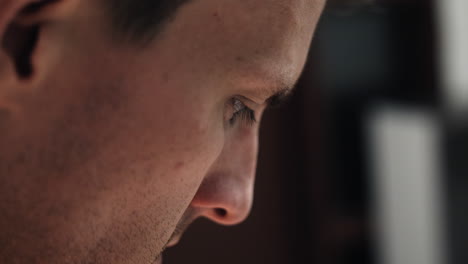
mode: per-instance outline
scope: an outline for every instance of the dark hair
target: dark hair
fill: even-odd
[[[111,25],[113,32],[118,38],[122,38],[128,41],[146,42],[150,41],[161,32],[167,22],[174,17],[177,10],[184,4],[191,0],[103,0],[109,12],[111,19]]]

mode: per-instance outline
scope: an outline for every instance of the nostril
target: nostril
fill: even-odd
[[[219,216],[224,218],[227,214],[227,211],[224,209],[220,208],[216,208],[215,211],[215,213]]]

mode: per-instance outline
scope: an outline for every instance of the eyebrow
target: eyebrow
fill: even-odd
[[[274,81],[272,85],[264,87],[265,94],[270,94],[269,98],[265,101],[268,108],[273,108],[278,107],[282,105],[290,99],[294,92],[298,82],[300,78],[294,79],[288,79],[279,78]]]
[[[290,98],[293,93],[294,89],[294,86],[286,86],[288,87],[281,88],[276,90],[276,92],[266,100],[267,106],[270,108],[278,107],[284,104]]]
[[[255,93],[261,98],[267,98],[264,102],[267,108],[272,108],[280,106],[286,102],[290,98],[294,91],[299,79],[287,78],[290,76],[273,75],[262,75],[258,74],[253,78],[246,78],[248,83],[255,84],[253,85],[247,85],[254,88],[252,89],[257,91]]]

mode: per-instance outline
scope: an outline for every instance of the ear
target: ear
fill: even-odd
[[[1,45],[0,52],[0,108],[4,107],[7,97],[16,96],[20,93],[30,90],[39,79],[47,72],[48,64],[50,60],[47,50],[51,50],[51,47],[44,49],[42,48],[47,45],[50,47],[51,43],[45,43],[41,45],[43,28],[59,21],[67,17],[73,9],[78,0],[1,0],[0,5],[0,41]]]

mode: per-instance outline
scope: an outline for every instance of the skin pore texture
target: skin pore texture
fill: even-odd
[[[143,47],[117,41],[110,33],[110,24],[100,0],[57,0],[37,12],[20,13],[32,0],[5,0],[0,3],[0,32],[4,44],[8,27],[15,23],[27,27],[38,26],[37,40],[30,56],[32,72],[27,78],[21,77],[15,69],[13,56],[3,47],[0,57],[0,263],[116,263],[158,263],[164,247],[175,244],[187,226],[198,217],[205,217],[223,225],[238,224],[246,218],[251,208],[257,155],[259,123],[269,97],[281,89],[293,86],[302,71],[315,27],[324,4],[324,0],[194,0],[183,6],[155,39]],[[249,121],[245,112],[247,108],[254,111],[256,122]]]

